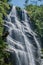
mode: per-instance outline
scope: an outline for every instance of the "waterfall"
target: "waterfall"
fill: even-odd
[[[9,13],[9,15],[7,15],[6,19],[5,19],[5,23],[4,26],[5,26],[5,31],[8,31],[9,32],[9,35],[7,36],[6,41],[8,45],[7,51],[9,51],[11,53],[11,62],[12,62],[12,65],[41,65],[41,61],[40,61],[40,50],[41,48],[40,47],[39,41],[37,40],[37,38],[36,38],[37,34],[32,30],[31,21],[30,21],[30,17],[27,15],[27,12],[24,10],[21,11],[20,14],[18,12],[15,6],[13,6],[11,12]],[[21,19],[20,19],[21,16]],[[20,15],[21,14],[21,15]]]

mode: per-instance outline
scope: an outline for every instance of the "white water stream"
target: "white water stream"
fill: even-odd
[[[5,25],[7,31],[8,29],[9,33],[9,34],[7,38],[8,48],[9,52],[13,53],[12,54],[11,60],[13,64],[14,65],[40,65],[40,45],[36,37],[36,35],[31,28],[30,21],[27,15],[27,12],[24,10],[23,9],[21,14],[23,15],[21,16],[22,18],[21,22],[18,17],[20,15],[17,15],[17,11],[15,7],[16,6],[13,6],[11,11],[9,15],[7,16],[7,20],[4,21],[6,22]]]

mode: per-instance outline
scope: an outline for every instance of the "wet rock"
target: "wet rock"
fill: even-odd
[[[2,36],[2,40],[6,39],[6,38],[9,34],[9,32],[7,30]]]

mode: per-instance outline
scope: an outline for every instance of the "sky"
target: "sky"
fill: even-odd
[[[25,0],[12,0],[11,3],[12,4],[16,6],[18,6],[22,8],[24,7],[24,4]]]
[[[16,6],[18,6],[22,8],[24,8],[25,0],[12,0],[11,3],[12,4]],[[40,2],[40,1],[37,3],[38,5],[43,4],[43,0]],[[37,1],[35,0],[29,0],[29,4],[32,4],[32,1]],[[34,4],[34,3],[33,2],[33,4]]]

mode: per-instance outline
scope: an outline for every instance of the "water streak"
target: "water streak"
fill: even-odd
[[[7,16],[7,20],[5,20],[5,22],[4,26],[8,28],[9,34],[7,38],[8,48],[7,50],[12,53],[11,56],[11,60],[13,65],[40,65],[40,45],[36,37],[36,33],[32,31],[34,30],[31,29],[31,27],[30,23],[29,25],[30,21],[28,17],[27,19],[28,15],[27,17],[27,12],[24,10],[22,10],[22,17],[21,15],[22,19],[21,22],[18,17],[19,15],[17,17],[17,13],[18,13],[15,6],[13,6],[11,11],[9,15]]]

